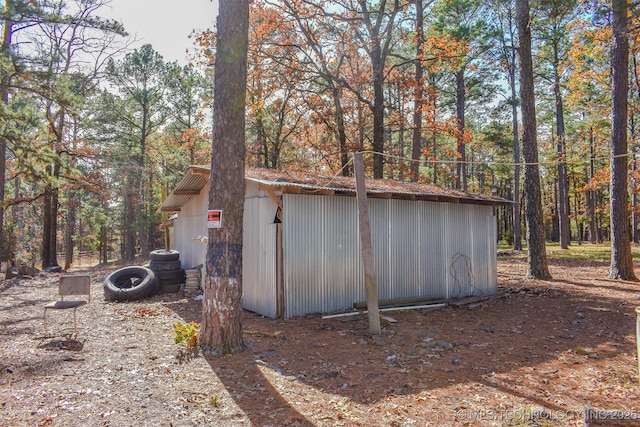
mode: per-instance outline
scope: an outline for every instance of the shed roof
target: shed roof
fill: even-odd
[[[260,188],[266,191],[279,191],[283,193],[302,194],[346,195],[355,196],[356,188],[355,179],[351,177],[315,175],[304,173],[258,168],[248,168],[245,172],[245,179],[259,184]],[[366,179],[365,185],[369,197],[380,198],[415,200],[425,200],[447,202],[491,205],[510,204],[508,200],[493,196],[482,195],[438,186],[401,181]],[[177,185],[160,207],[160,212],[177,212],[188,202],[190,198],[199,194],[208,185],[210,172],[210,168],[203,166],[190,166],[183,178]]]

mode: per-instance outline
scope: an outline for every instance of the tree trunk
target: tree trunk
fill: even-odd
[[[514,152],[514,164],[513,193],[512,197],[513,203],[513,245],[515,251],[522,251],[522,242],[520,206],[521,189],[520,191],[521,168],[520,163],[521,159],[519,134],[518,129],[518,117],[516,97],[515,62],[515,49],[512,58],[512,66],[510,70],[510,79],[512,114],[512,128]]]
[[[508,58],[507,65],[507,76],[511,97],[510,101],[512,118],[512,136],[514,165],[513,188],[512,198],[513,203],[512,207],[513,231],[513,249],[517,251],[522,251],[522,234],[521,203],[520,205],[521,193],[520,185],[521,177],[521,148],[519,136],[518,121],[518,106],[516,73],[517,57],[517,49],[513,46],[507,46],[505,43],[505,57]],[[513,31],[513,17],[511,11],[511,7],[509,7],[509,31],[511,36],[511,40],[515,39],[515,35]]]
[[[142,107],[142,117],[141,122],[142,124],[140,136],[140,152],[136,159],[135,188],[134,198],[133,198],[135,209],[135,218],[137,225],[137,238],[134,259],[135,255],[143,253],[148,246],[148,239],[146,227],[145,203],[146,199],[145,176],[145,164],[146,138],[148,130],[148,123],[150,119],[149,107],[146,102]]]
[[[368,32],[370,47],[366,50],[370,57],[372,70],[373,100],[370,106],[373,114],[373,175],[375,179],[382,179],[384,175],[384,169],[385,104],[384,93],[385,71],[385,65],[390,49],[391,37],[393,33],[395,19],[401,8],[400,2],[396,0],[385,9],[385,2],[379,5],[380,9],[374,13],[369,10],[366,1],[358,1],[363,22]],[[384,29],[382,15],[388,13]]]
[[[640,241],[640,238],[638,224],[638,196],[636,191],[633,191],[632,196],[632,201],[631,205],[632,213],[632,229],[631,233],[633,242],[637,245]],[[633,166],[632,171],[634,178],[632,178],[632,188],[637,188],[638,184],[638,180],[634,177],[637,173],[637,160],[635,154],[633,155],[632,162]]]
[[[384,150],[384,64],[382,58],[381,49],[377,43],[373,48],[373,53],[371,57],[373,70],[373,83],[374,99],[372,107],[373,119],[373,140],[372,144],[374,153],[373,158],[373,175],[374,179],[382,179],[384,176],[384,158],[383,156]]]
[[[583,240],[582,235],[582,224],[578,218],[578,214],[580,207],[580,203],[578,187],[578,183],[579,179],[576,177],[571,181],[573,182],[574,198],[574,220],[576,227],[576,231],[578,240],[578,244],[581,245]]]
[[[553,201],[554,205],[551,224],[551,230],[549,238],[551,242],[559,242],[560,239],[559,234],[559,226],[558,203],[558,185],[557,180],[553,182]]]
[[[53,184],[47,184],[44,194],[43,201],[43,233],[42,256],[42,268],[58,266],[57,257],[57,225],[59,190]],[[59,177],[59,166],[53,165],[50,169],[51,177]]]
[[[51,207],[52,201],[52,187],[49,183],[44,190],[43,201],[43,233],[42,235],[43,239],[41,251],[41,261],[43,269],[52,265],[49,258],[51,242],[50,243],[51,229],[51,221],[52,211]]]
[[[122,257],[124,261],[133,261],[135,258],[135,200],[134,196],[135,180],[132,176],[136,172],[129,170],[127,172],[124,203],[124,218],[123,225],[124,229],[123,238],[123,252]]]
[[[65,230],[65,253],[64,270],[71,268],[73,261],[74,247],[74,243],[73,238],[75,234],[76,224],[76,201],[72,199],[67,202],[67,210]],[[73,197],[70,194],[69,197]]]
[[[200,344],[207,353],[218,355],[241,352],[244,348],[242,333],[242,258],[244,201],[245,111],[249,10],[249,0],[219,0],[218,31],[216,46],[213,140],[209,197],[209,209],[219,209],[223,210],[222,227],[218,229],[208,229],[207,276],[204,287],[202,326],[200,334]]]
[[[516,0],[516,17],[520,47],[520,92],[523,132],[522,141],[524,159],[526,163],[525,168],[524,193],[525,197],[525,214],[527,227],[528,261],[528,267],[527,278],[550,279],[551,275],[548,269],[546,253],[541,197],[540,180],[538,160],[537,135],[531,47],[531,35],[528,0]]]
[[[631,205],[632,213],[632,238],[634,243],[636,244],[640,242],[640,238],[638,224],[639,217],[638,216],[638,196],[637,191],[633,190],[632,193],[632,201]],[[633,189],[638,188],[639,183],[637,178],[638,168],[638,162],[637,153],[638,147],[632,148],[632,156],[631,160],[632,168],[632,180],[631,184]],[[635,135],[635,128],[634,113],[632,109],[630,112],[630,135]]]
[[[635,87],[635,95],[637,96],[636,105],[640,100],[640,81],[639,66],[637,62],[638,51],[634,44],[631,53],[631,59],[632,63],[630,65],[632,80],[632,86]],[[633,200],[632,204],[633,216],[633,240],[636,244],[640,243],[640,218],[638,214],[639,204],[638,196],[636,191],[633,191]],[[630,115],[630,133],[632,140],[640,140],[640,127],[636,124],[637,122],[635,110],[631,108]],[[633,151],[634,155],[632,160],[633,168],[633,188],[637,188],[640,183],[636,177],[638,170],[638,160],[637,155],[639,148],[636,145]]]
[[[413,122],[411,164],[410,168],[411,174],[411,181],[417,182],[419,178],[419,162],[421,154],[423,94],[424,90],[424,81],[423,83],[424,68],[422,63],[424,51],[424,21],[423,0],[416,0],[416,50],[415,73],[415,86]]]
[[[465,130],[465,113],[466,95],[464,75],[464,70],[456,71],[456,85],[457,89],[456,102],[456,111],[458,123],[458,136],[457,140],[458,158],[457,165],[456,188],[459,189],[467,190],[467,178],[466,157]]]
[[[629,51],[628,30],[628,5],[626,0],[613,0],[613,30],[614,44],[612,52],[613,83],[612,92],[613,109],[612,113],[611,174],[611,199],[610,206],[611,228],[611,264],[609,277],[627,280],[636,280],[632,260],[630,234],[630,218],[628,208],[628,202],[627,179],[628,175],[627,142],[627,133],[628,69],[628,55]]]
[[[554,43],[554,89],[556,112],[556,127],[557,149],[558,161],[557,165],[558,169],[558,205],[559,237],[560,247],[567,250],[570,243],[570,225],[569,210],[568,181],[566,157],[565,131],[563,103],[560,87],[559,59],[558,46]]]
[[[57,257],[57,240],[59,200],[59,189],[56,184],[48,183],[44,196],[43,229],[42,268],[58,266]],[[54,182],[58,181],[61,172],[60,159],[64,137],[66,129],[67,117],[63,107],[54,114],[51,110],[51,104],[47,109],[47,116],[49,120],[49,134],[55,138],[51,146],[52,150],[56,155],[49,169],[50,179]]]
[[[338,87],[332,84],[332,95],[335,111],[334,115],[336,122],[336,130],[340,153],[342,176],[346,177],[351,176],[351,172],[352,168],[349,167],[350,163],[348,155],[346,128],[344,120],[344,114],[341,101],[342,97],[342,90]]]
[[[431,118],[430,122],[431,132],[431,145],[430,143],[431,149],[430,158],[432,162],[433,171],[432,172],[433,176],[432,181],[433,185],[438,185],[438,154],[437,113],[437,97],[431,90],[428,93],[429,98],[428,99],[429,106],[431,110],[430,113]],[[435,87],[435,79],[430,78],[429,86]]]
[[[153,220],[154,214],[151,201],[154,197],[154,184],[160,181],[154,175],[153,169],[150,170],[146,171],[143,177],[143,189],[145,196],[143,207],[144,228],[145,230],[144,237],[141,241],[142,255],[147,256],[152,250],[156,249],[156,237],[157,223]]]
[[[587,191],[587,201],[589,216],[589,241],[594,244],[598,242],[598,231],[596,211],[596,190],[589,188]],[[589,132],[590,156],[589,176],[588,177],[587,183],[591,183],[595,174],[595,151],[593,129],[591,126]]]
[[[5,199],[6,167],[6,159],[7,143],[6,139],[1,136],[5,134],[4,129],[0,134],[0,248],[4,249],[8,246],[5,243],[4,221],[5,211],[4,205]],[[4,25],[3,38],[0,53],[3,61],[10,61],[12,39],[13,23],[9,20],[5,20]],[[4,108],[8,108],[9,98],[9,73],[3,72],[0,82],[0,102],[4,103]],[[13,4],[12,0],[5,3],[7,10],[6,14],[10,15]],[[2,256],[8,258],[8,254],[0,254]],[[4,260],[9,262],[9,259]]]
[[[100,230],[100,236],[101,236],[100,240],[101,256],[101,263],[103,264],[107,264],[108,260],[108,236],[107,227],[103,225]]]
[[[363,152],[365,148],[364,146],[365,140],[365,120],[366,120],[365,116],[364,109],[361,103],[358,103],[357,107],[357,131],[358,149]]]
[[[407,130],[403,119],[399,124],[397,143],[398,150],[397,157],[398,155],[397,162],[398,172],[397,179],[404,182],[405,176],[405,134]],[[404,100],[401,99],[402,95],[402,90],[398,87],[398,106],[399,104],[398,112],[401,117],[405,116]],[[393,136],[392,132],[389,132],[390,142],[393,143]]]

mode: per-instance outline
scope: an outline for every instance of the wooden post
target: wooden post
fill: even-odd
[[[370,334],[380,335],[380,321],[378,303],[377,287],[375,273],[371,234],[371,230],[365,181],[363,158],[361,153],[353,153],[354,161],[354,167],[356,182],[356,191],[359,222],[359,229],[364,268],[367,302],[367,308]]]

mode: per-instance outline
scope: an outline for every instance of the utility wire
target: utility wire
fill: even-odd
[[[405,157],[384,153],[377,152],[372,150],[357,151],[362,154],[368,154],[379,155],[388,158],[400,160],[411,163],[417,162],[422,164],[426,163],[443,164],[457,164],[499,166],[510,166],[514,167],[518,165],[523,166],[537,165],[542,166],[555,166],[560,162],[554,161],[550,161],[530,163],[524,162],[517,163],[513,162],[478,161],[476,161],[440,160],[416,160]],[[348,161],[342,168],[332,175],[330,180],[323,187],[328,187],[336,178],[341,177],[344,170],[353,163],[353,156],[350,156]],[[595,161],[602,160],[611,160],[617,158],[627,158],[634,153],[619,154],[621,155],[595,157],[591,160]],[[571,165],[589,164],[589,161],[567,162],[565,159],[564,164]],[[310,190],[310,192],[318,192],[322,189]]]
[[[370,154],[379,155],[384,157],[396,159],[411,163],[417,162],[422,164],[426,163],[443,164],[457,164],[499,166],[530,166],[534,165],[543,166],[553,166],[559,163],[564,163],[568,165],[580,165],[589,164],[590,160],[574,161],[569,161],[565,160],[560,162],[551,160],[539,162],[508,162],[486,161],[471,161],[449,160],[432,160],[428,159],[420,160],[416,160],[405,157],[390,154],[386,153],[382,153],[370,150],[359,151],[363,154]],[[597,161],[608,160],[612,160],[618,158],[629,158],[633,153],[626,153],[612,156],[603,156],[595,157],[591,160]]]

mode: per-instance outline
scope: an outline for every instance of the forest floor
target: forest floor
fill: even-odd
[[[498,257],[499,296],[482,304],[383,312],[383,335],[371,337],[365,315],[323,319],[320,314],[280,321],[245,313],[244,336],[248,348],[244,353],[208,359],[174,343],[174,324],[201,320],[201,303],[194,294],[165,294],[137,302],[117,303],[104,301],[101,282],[115,268],[92,268],[72,271],[92,275],[92,300],[78,311],[79,338],[66,337],[72,330],[72,312],[58,310],[47,315],[49,336],[43,330],[43,304],[55,298],[57,274],[0,281],[0,426],[516,426],[585,426],[621,426],[640,425],[640,389],[636,351],[636,306],[640,305],[639,283],[607,279],[608,262],[600,260],[551,259],[552,281],[525,280],[526,262],[522,257]]]

